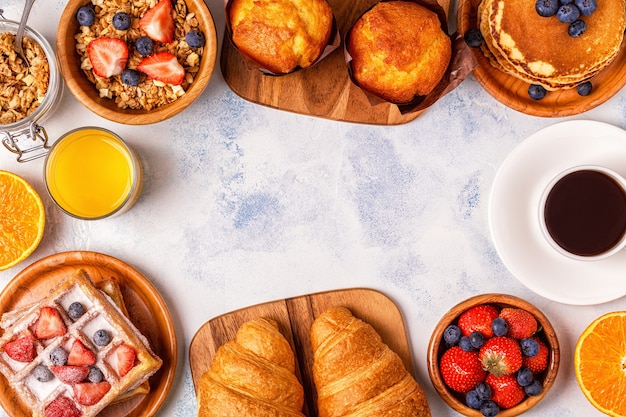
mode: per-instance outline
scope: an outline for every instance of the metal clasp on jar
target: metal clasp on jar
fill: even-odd
[[[45,156],[50,148],[48,144],[48,137],[47,133],[43,127],[33,122],[26,128],[12,132],[6,131],[0,131],[3,145],[10,151],[18,155],[17,162],[27,162]]]

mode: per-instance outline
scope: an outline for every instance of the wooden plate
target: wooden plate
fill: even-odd
[[[101,98],[94,84],[90,82],[81,68],[80,58],[75,50],[76,44],[74,37],[79,31],[79,26],[75,16],[78,9],[90,0],[68,0],[60,19],[56,38],[57,58],[61,73],[69,90],[80,103],[99,116],[115,122],[131,125],[142,125],[156,123],[172,117],[182,111],[197,99],[208,85],[214,69],[217,55],[217,36],[213,18],[204,0],[185,0],[189,12],[195,13],[206,40],[200,63],[200,68],[193,82],[184,95],[171,103],[150,110],[120,109],[113,99]]]
[[[418,117],[423,111],[401,115],[396,105],[384,103],[372,107],[363,91],[354,85],[349,77],[344,58],[342,45],[315,66],[283,76],[268,76],[255,69],[250,69],[233,45],[226,31],[221,54],[221,70],[228,85],[236,94],[249,101],[282,110],[341,121],[383,125],[394,125],[406,123]],[[327,0],[332,8],[342,38],[355,20],[378,0]],[[450,0],[438,0],[444,10],[450,11]]]
[[[594,108],[605,102],[617,93],[626,83],[626,42],[623,42],[620,52],[611,64],[592,79],[593,87],[592,93],[586,97],[581,96],[573,89],[549,92],[542,100],[534,101],[528,95],[529,84],[505,73],[493,67],[484,56],[479,48],[472,49],[479,65],[473,71],[477,80],[489,94],[505,105],[513,109],[526,114],[543,117],[563,117],[579,114]],[[460,33],[464,34],[469,30],[477,27],[477,9],[481,0],[458,0],[457,26]]]
[[[277,321],[283,335],[287,338],[296,354],[297,372],[305,391],[305,403],[302,412],[309,417],[317,417],[316,396],[311,371],[313,360],[313,353],[310,345],[309,332],[314,318],[329,308],[340,305],[349,308],[355,316],[371,324],[381,336],[384,342],[401,357],[407,369],[413,374],[413,368],[410,349],[402,316],[397,306],[390,299],[380,292],[369,289],[347,289],[303,296],[266,303],[228,313],[210,320],[199,329],[192,340],[189,353],[192,376],[196,390],[202,374],[208,370],[217,349],[227,341],[233,339],[238,328],[246,321],[260,317],[268,317]]]
[[[150,417],[155,415],[164,401],[174,379],[177,361],[177,342],[174,326],[167,307],[163,299],[147,278],[128,265],[115,258],[94,252],[77,251],[56,254],[40,260],[29,266],[13,278],[0,294],[0,312],[6,312],[38,301],[47,295],[59,282],[78,269],[83,268],[96,283],[106,278],[115,277],[119,280],[120,286],[129,315],[133,323],[148,339],[153,350],[163,361],[161,369],[149,379],[150,392],[146,395],[107,407],[97,416],[102,417]],[[13,417],[27,417],[31,415],[30,410],[25,410],[20,402],[15,400],[15,394],[4,378],[0,378],[0,404],[7,413]]]

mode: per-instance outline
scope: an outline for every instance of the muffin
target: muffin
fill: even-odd
[[[351,28],[347,42],[347,50],[350,56],[353,80],[363,89],[390,102],[399,104],[411,102],[415,97],[429,94],[439,83],[446,71],[451,59],[451,39],[442,29],[440,19],[436,13],[414,2],[400,1],[379,2],[359,18]]]
[[[310,67],[321,55],[330,39],[333,23],[332,9],[325,0],[233,0],[230,5],[229,16],[233,42],[241,53],[256,62],[262,67],[276,74],[283,74],[291,72],[298,68]]]

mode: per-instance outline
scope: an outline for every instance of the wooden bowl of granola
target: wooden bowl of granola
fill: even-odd
[[[213,17],[203,0],[69,0],[61,17],[56,40],[57,56],[61,73],[71,93],[86,107],[100,116],[119,123],[134,125],[141,125],[159,122],[178,114],[200,96],[210,81],[215,65],[217,50],[217,38]]]

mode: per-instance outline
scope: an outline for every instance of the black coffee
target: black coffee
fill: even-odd
[[[626,231],[626,195],[621,187],[614,179],[603,173],[591,170],[582,170],[568,174],[557,182],[547,196],[545,207],[545,222],[549,233],[557,244],[570,253],[581,256],[592,256],[601,254],[611,249],[618,244]]]

